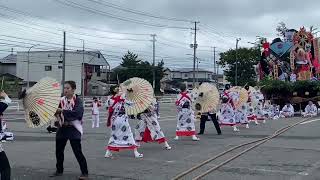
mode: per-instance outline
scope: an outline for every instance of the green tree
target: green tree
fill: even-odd
[[[238,84],[239,86],[243,86],[247,83],[250,85],[255,85],[256,83],[256,74],[254,68],[254,64],[255,66],[258,62],[260,58],[260,53],[259,49],[255,48],[240,48],[237,50],[238,66]],[[229,50],[225,52],[221,53],[220,54],[220,58],[219,65],[221,65],[224,69],[225,67],[224,73],[226,76],[227,81],[229,81],[233,86],[235,83],[235,73],[236,65],[235,67],[236,59],[236,50],[232,49]]]
[[[114,71],[112,77],[114,79],[119,79],[120,83],[123,82],[128,79],[134,77],[139,77],[147,80],[152,84],[153,80],[153,66],[148,61],[144,61],[138,57],[138,55],[133,53],[133,52],[128,51],[122,58],[121,66]],[[164,74],[163,72],[164,68],[164,63],[165,62],[161,61],[154,68],[155,68],[156,76],[155,81],[156,79],[156,92],[159,92],[160,88],[160,80],[163,78]]]

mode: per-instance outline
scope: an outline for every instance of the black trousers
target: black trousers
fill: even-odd
[[[207,119],[208,121],[208,116],[210,116],[217,132],[219,134],[221,134],[221,131],[220,126],[217,120],[216,115],[217,114],[202,114],[200,120],[200,134],[203,134],[205,130],[205,126]]]
[[[87,162],[82,152],[81,144],[81,140],[79,139],[76,140],[70,139],[70,143],[74,154],[80,166],[80,167],[82,174],[88,174]],[[64,156],[64,152],[66,144],[68,140],[69,139],[56,139],[56,161],[57,159],[56,168],[58,173],[63,173],[64,167],[63,169]]]
[[[0,168],[1,180],[10,180],[11,172],[11,168],[7,157],[5,152],[3,151],[1,152],[0,153]]]

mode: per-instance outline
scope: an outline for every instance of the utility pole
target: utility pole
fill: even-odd
[[[82,71],[81,75],[82,81],[82,101],[84,106],[85,102],[84,104],[84,99],[85,93],[84,95],[85,91],[84,89],[85,85],[85,68],[84,70],[85,66],[84,56],[85,54],[85,43],[83,39],[82,42],[83,47],[82,52]]]
[[[66,61],[65,63],[66,59],[66,33],[64,30],[63,35],[63,60],[62,75],[62,83],[61,81],[62,85],[62,93],[64,90],[65,74],[65,67],[66,67],[65,65]]]
[[[215,52],[216,48],[217,47],[212,47],[213,49],[213,51],[214,55],[213,53],[214,63],[214,72],[215,76],[216,84],[218,84],[218,79],[217,74],[218,76],[216,65],[216,54],[215,56],[216,50]]]
[[[30,87],[30,80],[29,76],[30,62],[30,52],[32,48],[38,45],[39,44],[34,44],[36,45],[32,45],[29,49],[27,53],[27,89],[31,88]]]
[[[155,77],[156,79],[155,75],[156,77],[155,66],[155,46],[156,38],[155,40],[156,34],[151,34],[151,35],[153,39],[152,38],[153,46],[153,70],[152,68],[153,74],[153,88],[155,92],[155,83],[156,85],[155,81]]]
[[[238,59],[237,55],[238,51],[237,53],[238,49],[238,43],[241,39],[242,38],[237,38],[236,41],[236,50],[235,54],[236,52],[235,56],[236,54],[235,61],[236,61],[235,64],[235,86],[237,86],[238,80]]]
[[[193,89],[195,86],[195,70],[196,66],[195,68],[196,62],[196,50],[198,45],[197,42],[196,38],[198,28],[197,30],[197,23],[201,23],[196,21],[194,23],[194,29],[191,30],[194,30],[194,43],[190,46],[192,47],[194,51],[193,56]]]

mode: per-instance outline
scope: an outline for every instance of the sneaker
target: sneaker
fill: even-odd
[[[173,149],[169,146],[166,146],[165,148],[166,150],[170,150]]]
[[[135,153],[135,158],[143,158],[143,154],[137,153]]]
[[[179,140],[179,137],[177,136],[173,139],[175,140]]]
[[[249,124],[246,124],[246,128],[249,129]]]
[[[199,141],[201,139],[195,136],[191,138],[193,139],[191,140],[195,141]]]
[[[88,174],[82,174],[81,177],[80,175],[78,179],[81,180],[87,180],[88,178]]]
[[[112,157],[112,153],[110,151],[106,151],[105,156],[103,157],[107,158],[111,158]]]

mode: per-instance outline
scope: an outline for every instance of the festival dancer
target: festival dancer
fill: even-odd
[[[111,127],[111,136],[106,147],[106,151],[105,156],[107,158],[112,157],[112,151],[115,152],[126,149],[134,150],[134,156],[137,158],[142,158],[144,154],[140,154],[137,150],[138,146],[135,141],[129,123],[129,118],[125,111],[125,106],[133,105],[133,103],[127,100],[123,95],[119,94],[119,86],[110,86],[110,92],[112,93],[112,97],[108,101],[108,112],[107,127]]]
[[[140,114],[139,119],[140,121],[136,127],[135,132],[135,139],[138,143],[143,142],[158,142],[159,144],[163,143],[166,150],[171,150],[171,148],[168,143],[166,139],[158,121],[158,118],[156,110],[155,104],[151,104],[144,112]]]
[[[257,120],[262,121],[264,123],[266,123],[266,117],[267,119],[265,111],[263,109],[263,100],[259,100],[259,103],[258,101],[257,106],[255,110],[256,110]]]
[[[245,125],[247,129],[249,128],[249,124],[247,116],[247,108],[246,104],[243,104],[240,108],[236,109],[235,114],[235,120],[237,124],[241,125]]]
[[[307,106],[305,108],[305,112],[302,113],[302,116],[305,117],[313,117],[317,115],[317,108],[315,104],[311,101],[309,101]]]
[[[92,128],[99,128],[100,121],[99,116],[100,112],[99,114],[99,108],[101,107],[101,103],[99,101],[96,97],[93,98],[92,107]]]
[[[223,96],[222,98],[222,102],[220,110],[220,114],[218,118],[219,120],[220,125],[228,126],[232,126],[234,131],[239,131],[239,130],[236,125],[237,125],[235,118],[235,114],[234,110],[232,106],[229,102],[229,98],[227,96]]]
[[[252,102],[257,100],[255,96],[255,92],[251,92],[248,85],[247,84],[244,88],[248,91],[248,95],[247,108],[247,118],[250,122],[254,121],[257,126],[259,124],[257,118],[257,116],[255,112],[256,110],[253,104],[254,103]]]
[[[293,117],[294,115],[294,109],[292,105],[288,102],[286,104],[282,109],[282,111],[280,111],[280,117],[282,118],[286,118]]]
[[[4,150],[2,146],[2,142],[1,141],[5,135],[2,133],[0,133],[0,170],[1,180],[10,180],[11,173],[11,169],[9,161]],[[3,90],[1,93],[0,91],[0,123],[4,111],[6,110],[8,106],[11,102],[11,100],[8,96]]]
[[[271,118],[272,113],[271,112],[272,107],[271,104],[270,100],[267,100],[264,102],[263,109],[265,117],[269,118],[267,119]]]
[[[64,159],[64,151],[68,140],[69,140],[74,154],[80,166],[81,171],[82,175],[78,178],[82,180],[88,179],[88,173],[87,162],[85,157],[82,152],[81,144],[81,140],[83,133],[82,121],[84,109],[80,96],[75,95],[76,85],[75,81],[66,81],[64,87],[64,94],[65,96],[61,98],[60,104],[58,110],[57,108],[56,116],[58,120],[56,124],[58,128],[56,135],[56,161],[57,159],[56,168],[56,172],[52,175],[50,177],[62,176],[64,169],[63,165]]]
[[[194,120],[195,122],[194,112],[191,108],[191,98],[190,94],[186,91],[186,85],[182,84],[180,90],[181,88],[181,93],[178,95],[176,103],[178,113],[177,120],[177,124],[176,135],[175,140],[178,140],[180,136],[191,136],[192,140],[196,141],[200,140],[195,134],[195,127]]]

